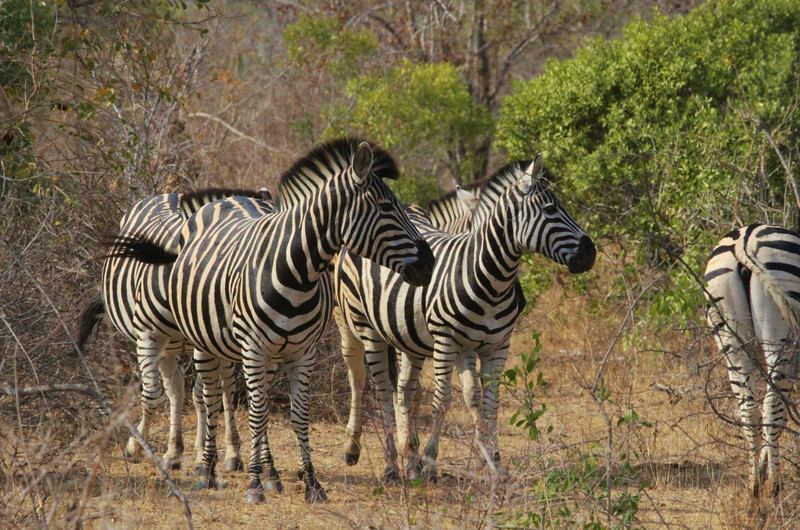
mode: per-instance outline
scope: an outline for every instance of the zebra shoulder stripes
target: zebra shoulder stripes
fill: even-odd
[[[181,228],[187,216],[203,205],[231,195],[239,195],[262,199],[269,196],[261,192],[216,188],[191,193],[158,195],[144,199],[132,207],[121,220],[119,233],[110,243],[111,248],[104,262],[101,283],[101,295],[91,303],[82,316],[78,342],[82,347],[101,314],[107,313],[110,321],[125,337],[135,342],[142,383],[141,405],[142,413],[139,429],[148,440],[151,417],[158,405],[162,392],[158,379],[161,372],[170,407],[170,431],[167,451],[164,457],[165,467],[179,469],[183,450],[181,423],[184,383],[177,365],[177,356],[185,350],[183,337],[173,337],[177,328],[167,300],[167,288],[170,268],[154,265],[124,256],[118,243],[145,237],[170,250],[177,249]],[[226,404],[227,459],[225,467],[229,470],[240,468],[239,439],[233,420],[233,407]],[[201,456],[205,413],[195,384],[194,400],[198,419],[198,434],[195,441],[198,461]],[[141,448],[134,438],[130,438],[126,447],[127,454],[134,462],[141,459]],[[230,383],[225,385],[227,402],[234,386]],[[260,207],[270,211],[271,205],[263,202]],[[223,375],[229,377],[229,367]]]
[[[717,343],[726,360],[732,389],[738,401],[742,426],[749,446],[751,462],[750,484],[753,493],[756,497],[766,482],[775,488],[779,486],[779,437],[787,419],[787,399],[797,368],[798,312],[800,308],[800,235],[780,227],[757,224],[735,230],[723,237],[711,254],[705,273],[709,303],[707,316]],[[766,392],[761,409],[756,398],[756,384],[759,379],[766,380]],[[765,364],[761,374],[754,359],[759,350],[763,352]]]
[[[406,280],[420,285],[429,282],[434,259],[428,246],[403,212],[383,178],[396,178],[399,170],[387,152],[352,137],[323,144],[293,165],[281,178],[276,201],[279,210],[267,216],[254,216],[230,199],[204,207],[188,220],[182,234],[184,245],[173,267],[169,299],[179,327],[197,348],[195,363],[204,380],[204,398],[209,411],[208,431],[203,464],[209,477],[213,477],[215,462],[214,380],[212,376],[219,358],[243,363],[249,398],[249,412],[252,440],[247,501],[263,502],[263,488],[282,489],[268,446],[266,391],[279,363],[287,363],[291,397],[291,422],[298,439],[300,470],[306,486],[305,495],[307,502],[326,501],[326,493],[315,477],[308,441],[308,388],[310,373],[316,357],[316,343],[330,319],[333,305],[332,288],[326,266],[343,245],[399,273]],[[261,482],[262,463],[267,465],[265,482]],[[211,478],[202,485],[213,485]]]
[[[425,451],[424,475],[434,478],[439,432],[451,395],[450,376],[456,365],[465,390],[465,399],[475,422],[478,441],[486,447],[495,463],[499,460],[496,431],[498,378],[508,354],[511,331],[520,311],[515,289],[516,274],[523,251],[529,248],[565,265],[575,274],[592,268],[596,252],[591,239],[572,219],[541,177],[541,158],[531,162],[510,164],[496,173],[486,185],[503,189],[502,194],[482,193],[476,210],[481,220],[467,233],[448,235],[420,222],[419,228],[430,244],[437,261],[430,285],[420,288],[402,284],[394,273],[368,263],[347,251],[343,252],[335,272],[336,297],[341,312],[337,316],[342,336],[343,353],[350,372],[352,394],[346,460],[351,465],[358,459],[361,428],[360,405],[365,379],[365,359],[377,384],[389,433],[392,429],[392,396],[390,347],[402,352],[397,387],[398,448],[408,458],[408,472],[415,473],[420,459],[412,452],[409,415],[424,359],[433,357],[436,380],[432,434]],[[389,479],[397,472],[390,460],[386,473]],[[480,379],[474,361],[476,355],[482,359]],[[483,381],[484,393],[480,395],[479,381]]]

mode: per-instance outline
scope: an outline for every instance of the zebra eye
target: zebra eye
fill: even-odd
[[[379,204],[379,208],[384,212],[393,212],[394,210],[394,205],[390,202],[380,202]]]
[[[554,204],[551,203],[544,206],[543,209],[546,215],[555,215],[558,211],[558,207]]]

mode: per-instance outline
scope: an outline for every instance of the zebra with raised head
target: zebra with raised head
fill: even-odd
[[[741,422],[751,455],[750,483],[753,494],[757,497],[764,483],[771,483],[774,488],[779,487],[779,437],[787,420],[787,401],[797,370],[798,317],[800,310],[800,235],[782,227],[754,224],[731,232],[722,238],[711,254],[705,273],[709,303],[707,315],[716,341],[727,362],[731,387],[738,401]],[[768,382],[762,408],[756,397],[756,382],[760,379]],[[765,362],[760,374],[754,356],[762,352]]]
[[[398,274],[404,280],[420,286],[429,283],[434,261],[430,248],[403,211],[383,179],[398,177],[398,170],[391,156],[380,148],[352,137],[321,144],[282,175],[276,199],[277,211],[272,214],[253,216],[235,198],[217,202],[198,211],[185,225],[182,235],[183,244],[171,274],[170,304],[181,332],[196,346],[195,366],[203,377],[209,420],[203,464],[208,477],[200,486],[213,486],[216,447],[214,442],[215,416],[214,390],[219,381],[213,375],[220,360],[243,362],[249,398],[249,418],[252,440],[247,501],[264,501],[263,487],[278,491],[283,489],[268,446],[266,392],[280,362],[287,364],[291,399],[291,423],[298,440],[300,473],[306,485],[305,496],[307,502],[326,501],[326,493],[315,477],[308,440],[308,388],[311,369],[316,359],[316,343],[330,320],[334,302],[328,264],[343,245]],[[266,464],[266,480],[262,483],[261,474]],[[145,250],[148,242],[142,242],[140,250]]]
[[[498,379],[508,355],[511,332],[520,312],[517,289],[517,271],[523,251],[531,249],[567,266],[572,274],[587,271],[594,265],[596,251],[592,240],[575,222],[547,185],[540,156],[535,162],[517,162],[500,169],[485,186],[504,190],[500,194],[482,193],[473,214],[478,220],[469,232],[453,235],[434,229],[422,214],[413,218],[432,249],[437,261],[430,285],[420,288],[402,284],[395,273],[375,266],[344,250],[335,269],[336,296],[340,311],[338,317],[344,355],[350,374],[352,398],[345,457],[347,464],[355,464],[360,453],[361,397],[365,380],[365,358],[375,380],[382,404],[385,421],[392,422],[392,384],[390,380],[393,362],[389,354],[391,348],[401,352],[397,386],[397,432],[399,452],[407,458],[407,471],[413,477],[420,462],[412,445],[410,414],[424,359],[433,358],[436,383],[433,405],[432,435],[425,451],[424,477],[434,478],[440,428],[451,397],[451,374],[455,365],[463,383],[465,400],[476,425],[476,436],[495,464],[499,464],[497,433]],[[395,478],[398,471],[389,457],[385,478]],[[476,354],[482,360],[480,377],[475,362]]]
[[[117,253],[113,244],[103,264],[100,295],[82,313],[78,337],[79,346],[83,346],[103,312],[122,335],[136,343],[136,352],[142,384],[140,432],[147,441],[152,417],[165,390],[170,406],[170,428],[167,451],[162,459],[167,469],[179,469],[184,448],[181,425],[184,390],[183,376],[178,366],[178,358],[186,348],[183,336],[175,336],[178,330],[167,299],[170,267],[145,263]],[[249,196],[263,211],[272,211],[268,192],[213,188],[190,193],[173,193],[154,196],[144,199],[132,207],[122,219],[116,241],[123,241],[145,237],[170,250],[177,250],[181,227],[190,214],[205,204],[234,195]],[[228,364],[222,372],[225,404],[226,442],[226,470],[242,469],[239,447],[239,436],[235,426],[231,396],[234,389],[232,374],[233,365]],[[197,435],[195,440],[196,466],[200,466],[205,435],[205,411],[199,386],[196,380],[193,395],[198,421]],[[126,446],[126,453],[134,462],[142,459],[142,448],[132,436]],[[159,383],[159,371],[162,376],[164,387]]]

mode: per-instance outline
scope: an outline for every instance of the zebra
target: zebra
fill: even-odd
[[[170,305],[180,330],[195,346],[195,367],[203,378],[205,402],[209,418],[203,464],[206,477],[198,487],[214,487],[216,404],[213,398],[219,381],[214,375],[221,360],[243,363],[249,398],[249,419],[252,441],[246,500],[256,503],[264,502],[264,488],[281,492],[282,486],[268,445],[266,391],[279,363],[287,363],[291,400],[291,423],[298,439],[299,475],[304,481],[306,502],[325,502],[328,496],[315,477],[308,440],[308,389],[310,373],[316,358],[316,343],[330,321],[334,303],[332,281],[327,266],[344,244],[356,254],[376,261],[416,286],[429,283],[435,261],[429,246],[402,210],[396,198],[383,180],[398,178],[398,168],[388,152],[368,142],[350,137],[322,143],[280,176],[275,213],[256,216],[235,197],[203,207],[184,224],[180,254],[171,254],[166,261],[174,261],[170,281]],[[143,256],[153,255],[151,243],[143,241],[129,245],[130,250]],[[260,481],[264,463],[267,467],[265,482]]]
[[[571,273],[582,273],[592,268],[597,253],[593,241],[574,221],[549,188],[543,173],[541,156],[534,161],[512,163],[498,170],[484,186],[489,192],[479,194],[479,202],[472,214],[477,221],[470,231],[452,235],[436,230],[423,215],[411,216],[437,256],[433,277],[428,287],[417,288],[401,283],[394,273],[366,262],[345,249],[335,268],[334,282],[339,310],[336,316],[351,384],[351,406],[345,450],[346,464],[356,464],[360,453],[361,398],[365,381],[365,361],[373,376],[382,406],[387,432],[392,432],[393,370],[397,370],[391,351],[401,351],[397,388],[397,449],[388,441],[385,479],[395,480],[399,472],[393,460],[396,449],[406,458],[406,471],[410,479],[420,475],[435,481],[439,431],[451,397],[451,375],[454,365],[462,379],[465,400],[476,425],[476,437],[487,450],[491,466],[499,465],[496,422],[499,375],[507,358],[512,329],[521,310],[518,299],[517,269],[524,250],[531,249],[567,266]],[[409,419],[423,361],[433,357],[436,383],[433,405],[433,427],[423,466],[418,456]],[[481,358],[480,380],[475,363],[476,356]]]
[[[783,227],[754,224],[730,232],[722,238],[711,254],[704,275],[707,285],[706,296],[709,301],[707,316],[718,346],[726,359],[731,387],[739,405],[741,422],[750,453],[750,485],[753,495],[757,497],[765,484],[771,484],[774,492],[779,486],[779,436],[787,421],[787,400],[797,369],[798,312],[800,308],[800,235]],[[763,406],[759,408],[756,393],[755,354],[760,348],[766,365],[763,369],[767,385]]]
[[[104,260],[101,283],[102,291],[82,313],[77,342],[83,347],[99,317],[104,313],[124,337],[135,342],[142,383],[140,433],[148,440],[151,418],[163,394],[158,379],[160,371],[170,406],[170,430],[167,450],[163,458],[164,467],[179,470],[184,447],[181,428],[184,384],[177,362],[185,347],[183,337],[174,337],[177,328],[167,300],[170,268],[145,263],[115,253],[113,247]],[[231,195],[249,196],[265,211],[272,211],[269,193],[264,189],[257,191],[212,188],[190,193],[175,193],[152,196],[137,203],[122,218],[116,240],[147,237],[169,249],[177,247],[181,228],[186,218],[203,205]],[[239,436],[233,418],[232,394],[234,387],[232,376],[233,364],[228,364],[223,371],[226,433],[226,471],[243,469],[239,448]],[[193,387],[193,398],[198,420],[196,440],[196,469],[201,464],[206,420],[199,377]],[[141,461],[143,449],[132,436],[126,446],[126,455],[133,461]]]

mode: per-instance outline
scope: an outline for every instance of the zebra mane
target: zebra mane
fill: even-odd
[[[450,233],[456,233],[469,230],[471,226],[472,216],[472,211],[461,199],[458,194],[458,190],[453,190],[446,193],[439,198],[428,201],[425,206],[431,224],[438,229]]]
[[[452,227],[467,229],[471,227],[474,218],[481,218],[486,217],[502,194],[521,177],[531,164],[532,160],[522,160],[506,164],[489,177],[465,184],[462,189],[469,191],[476,195],[478,199],[478,203],[472,211],[466,211],[457,194],[457,190],[450,191],[439,198],[429,201],[426,205],[426,209],[430,212],[432,221],[435,226],[446,231]],[[549,183],[551,175],[547,168],[542,168],[542,174],[535,182],[546,189]]]
[[[485,179],[472,182],[464,186],[464,188],[475,193],[479,198],[479,207],[482,204],[491,208],[508,187],[516,183],[517,181],[531,165],[533,161],[529,160],[520,160],[506,165],[497,170],[493,175]],[[538,183],[543,187],[547,189],[551,175],[547,169],[543,167],[541,176],[538,177],[534,176],[534,185]]]
[[[320,188],[335,175],[341,172],[350,166],[359,145],[366,140],[356,137],[344,137],[323,143],[298,160],[287,170],[280,177],[277,200],[283,204],[292,204],[302,197],[308,196]],[[368,141],[372,150],[373,162],[370,172],[382,179],[396,180],[399,176],[399,171],[396,163],[389,153],[373,143]]]
[[[268,201],[272,200],[271,194],[264,187],[257,191],[232,188],[208,188],[204,189],[180,194],[178,207],[183,217],[188,218],[202,207],[215,201],[230,197],[241,196],[259,199]]]

